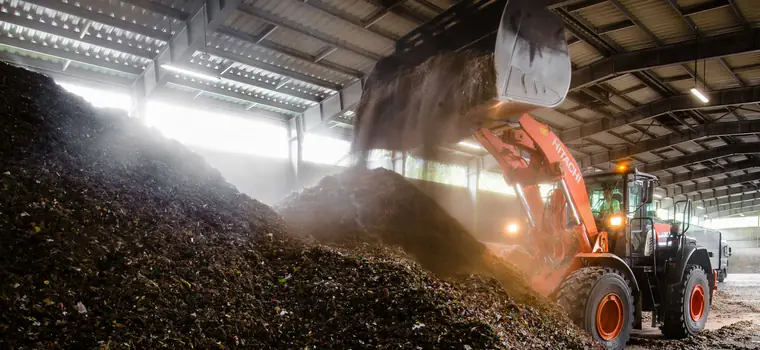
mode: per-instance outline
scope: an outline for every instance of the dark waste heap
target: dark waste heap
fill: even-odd
[[[30,349],[269,348],[424,348],[484,349],[489,348],[582,348],[591,346],[587,338],[574,328],[552,322],[565,319],[516,304],[495,280],[470,275],[446,282],[436,277],[390,248],[357,247],[350,250],[311,245],[286,236],[284,223],[272,209],[241,194],[195,154],[136,121],[112,111],[95,110],[81,99],[66,93],[48,77],[0,63],[0,348]]]

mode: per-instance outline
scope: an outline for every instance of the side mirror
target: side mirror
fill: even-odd
[[[653,202],[654,197],[654,191],[655,187],[652,182],[645,182],[645,194],[644,203],[648,204]]]
[[[714,257],[714,252],[708,252],[708,256],[711,258]]]

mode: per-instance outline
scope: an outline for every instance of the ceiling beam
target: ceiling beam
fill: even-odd
[[[729,0],[712,0],[705,3],[689,6],[683,7],[682,12],[684,16],[692,16],[706,12],[716,10],[716,9],[725,8],[730,6]]]
[[[136,81],[134,87],[135,104],[137,110],[134,114],[141,115],[145,106],[146,99],[157,90],[162,88],[176,75],[161,66],[166,65],[186,65],[197,51],[208,52],[207,41],[208,34],[213,33],[221,27],[228,17],[232,15],[242,0],[206,0],[202,3],[193,3],[196,8],[184,23],[184,27],[172,36],[165,48],[145,71]]]
[[[721,175],[732,172],[748,170],[753,168],[760,167],[760,160],[756,159],[750,159],[742,161],[736,162],[725,165],[723,168],[713,169],[706,169],[662,176],[659,178],[661,187],[679,184],[684,182],[695,181],[710,177]]]
[[[734,215],[753,214],[760,210],[760,206],[752,207],[754,206],[746,206],[746,207],[735,209],[725,210],[721,210],[711,213],[707,214],[710,219],[720,218]]]
[[[56,57],[60,59],[67,60],[96,67],[103,69],[130,75],[137,76],[143,72],[142,68],[126,65],[87,55],[74,51],[70,51],[34,43],[29,40],[21,40],[17,38],[12,38],[5,36],[0,40],[0,45],[4,45],[15,48],[33,52],[40,54]]]
[[[602,26],[596,28],[596,33],[600,35],[609,34],[618,31],[635,27],[637,25],[629,20],[624,20],[622,21]]]
[[[89,10],[85,7],[76,6],[72,3],[66,3],[56,0],[30,0],[26,2],[53,10],[62,12],[85,19],[128,31],[137,34],[163,41],[169,41],[171,38],[171,34],[126,20],[122,20],[116,17],[112,17],[106,14]]]
[[[396,15],[408,21],[415,23],[424,23],[430,19],[408,8],[403,6],[406,0],[365,0],[368,2],[378,7],[382,11],[387,11]]]
[[[705,124],[694,127],[694,131],[680,134],[674,133],[669,134],[655,138],[641,141],[634,145],[621,146],[609,151],[602,152],[578,159],[579,165],[584,168],[607,162],[623,159],[641,153],[648,152],[662,148],[669,147],[682,143],[696,140],[702,138],[712,136],[746,135],[760,132],[760,120],[747,120],[728,123]]]
[[[692,62],[696,59],[709,59],[753,52],[760,51],[760,28],[756,28],[749,31],[741,31],[715,36],[700,38],[696,41],[687,41],[653,48],[630,52],[620,53],[614,55],[573,71],[571,83],[571,91],[623,74],[672,65]]]
[[[43,22],[39,20],[29,19],[25,16],[17,16],[7,13],[0,12],[0,21],[54,35],[63,38],[120,52],[145,59],[152,60],[156,55],[156,53],[130,45],[112,40],[108,40],[90,35],[86,35],[85,30],[80,31],[82,34],[76,32],[59,26],[53,26],[52,24]]]
[[[713,91],[704,93],[709,98],[709,103],[703,103],[690,94],[685,94],[669,97],[644,105],[629,110],[625,113],[619,113],[610,118],[602,118],[560,132],[559,136],[565,143],[573,141],[615,128],[627,125],[639,121],[678,111],[686,111],[707,108],[723,107],[746,104],[750,104],[760,102],[760,85],[748,87]]]
[[[266,49],[285,56],[329,70],[359,79],[365,76],[363,72],[327,61],[316,59],[318,58],[303,52],[292,49],[269,41],[263,40],[264,35],[258,36],[251,35],[228,27],[222,27],[217,30],[218,33],[251,45]]]
[[[694,193],[688,196],[693,202],[709,201],[718,198],[729,197],[739,195],[746,193],[751,190],[746,186],[739,186],[737,187],[730,187],[719,189],[712,188],[708,191]],[[732,185],[740,185],[744,183],[760,180],[760,173],[755,172],[737,176],[733,176],[718,180],[708,181],[711,182],[716,182],[717,187],[724,186],[730,186],[724,184],[729,183]]]
[[[655,162],[650,162],[637,168],[641,171],[650,173],[682,166],[686,166],[695,163],[742,154],[760,153],[760,142],[754,142],[752,143],[739,143],[727,145],[705,150],[692,153],[678,157]]]
[[[547,0],[546,2],[548,9],[564,8],[568,11],[572,12],[577,11],[593,6],[601,4],[606,2],[606,0]]]
[[[713,198],[708,200],[704,200],[701,202],[702,206],[708,210],[715,207],[725,205],[731,205],[733,204],[751,201],[756,201],[760,200],[760,192],[755,191],[751,193],[744,193],[735,195],[725,196],[717,198]]]
[[[740,187],[727,189],[725,193],[721,192],[722,190],[716,190],[716,188],[738,185],[756,180],[760,180],[760,173],[755,172],[741,175],[712,180],[705,182],[693,183],[670,187],[667,188],[667,196],[672,198],[678,196],[688,196],[693,200],[697,201],[731,194],[740,193],[734,191],[745,191]],[[703,192],[710,190],[712,192]]]
[[[130,4],[134,6],[142,8],[163,16],[180,21],[184,21],[188,20],[190,14],[180,9],[177,9],[170,6],[165,5],[159,2],[148,0],[119,0],[122,2]]]
[[[257,60],[245,57],[234,53],[230,51],[209,47],[207,52],[212,55],[240,63],[249,66],[292,78],[317,86],[336,91],[342,89],[341,85],[323,80],[315,77],[297,72]]]
[[[760,200],[750,200],[746,201],[740,201],[727,203],[705,208],[706,215],[723,215],[721,216],[737,214],[743,212],[746,210],[757,210],[757,207],[760,206]]]
[[[99,73],[92,70],[71,66],[64,70],[62,64],[58,62],[33,58],[7,52],[0,51],[0,60],[14,65],[19,65],[44,74],[57,78],[61,77],[69,80],[73,80],[79,83],[91,83],[93,82],[105,85],[110,89],[114,87],[120,88],[128,91],[134,79],[126,78],[114,75]]]
[[[396,41],[399,37],[399,36],[389,31],[369,25],[361,20],[353,16],[326,3],[322,0],[299,0],[303,3],[333,17],[349,23],[358,28],[365,30],[389,40]]]
[[[184,79],[173,77],[167,79],[167,83],[173,84],[223,96],[232,97],[239,100],[262,105],[268,106],[286,113],[302,113],[304,109],[278,102],[254,96],[250,96],[246,94],[233,91],[220,87],[216,84],[197,80]]]
[[[357,45],[335,38],[293,21],[283,18],[276,17],[256,7],[241,3],[237,8],[242,12],[261,21],[283,27],[306,36],[319,40],[325,43],[367,58],[376,61],[383,57],[382,55],[360,47]]]

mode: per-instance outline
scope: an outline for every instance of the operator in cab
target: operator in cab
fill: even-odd
[[[622,209],[619,201],[613,198],[612,193],[612,187],[609,185],[605,185],[603,189],[603,198],[599,210],[599,217],[604,218],[608,216],[618,212]]]

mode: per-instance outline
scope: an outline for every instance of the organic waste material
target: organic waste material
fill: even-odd
[[[481,273],[500,280],[511,297],[521,302],[541,308],[553,308],[533,291],[526,278],[516,267],[491,253],[484,244],[478,241],[455,219],[446,212],[437,202],[399,174],[382,168],[370,170],[356,167],[334,176],[326,176],[315,186],[287,197],[277,208],[289,226],[289,232],[328,244],[352,247],[365,243],[386,245],[398,247],[424,267],[440,275],[453,276],[458,274]]]
[[[515,302],[497,280],[469,275],[443,280],[427,272],[396,249],[356,245],[349,250],[307,244],[286,235],[284,222],[272,209],[241,194],[194,153],[116,111],[95,110],[79,98],[66,93],[48,77],[0,63],[0,348],[26,349],[283,348],[401,348],[405,349],[592,348],[589,338],[574,327],[566,327],[562,316]]]

